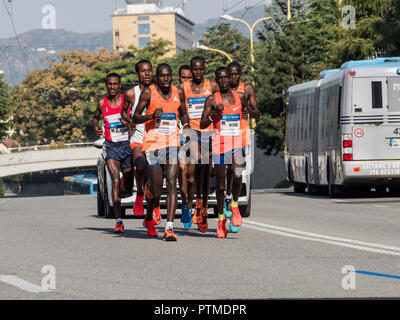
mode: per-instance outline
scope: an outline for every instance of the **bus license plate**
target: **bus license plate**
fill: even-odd
[[[389,145],[393,147],[395,147],[400,146],[400,138],[390,138],[389,141]]]

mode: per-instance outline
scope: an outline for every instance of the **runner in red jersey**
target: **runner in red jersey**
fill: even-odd
[[[201,120],[200,124],[201,128],[206,127],[213,123],[215,129],[212,138],[212,158],[215,166],[216,180],[216,192],[218,207],[218,223],[217,236],[220,238],[225,238],[227,234],[226,227],[226,217],[223,210],[224,201],[226,165],[231,164],[233,169],[233,200],[230,205],[232,212],[232,224],[236,227],[241,225],[242,221],[238,206],[238,200],[242,183],[242,171],[245,165],[245,157],[246,133],[242,128],[243,111],[241,101],[238,93],[230,88],[230,77],[228,69],[225,66],[217,69],[215,75],[219,87],[219,91],[207,98]]]
[[[258,109],[257,101],[255,91],[251,84],[245,83],[240,81],[242,73],[242,70],[240,64],[236,62],[231,62],[227,67],[230,74],[230,83],[231,89],[237,91],[241,100],[243,107],[244,107],[243,112],[242,128],[246,131],[246,145],[251,145],[251,133],[249,123],[250,117],[258,120],[260,117],[260,112]],[[228,166],[227,173],[227,185],[224,206],[224,213],[230,218],[232,214],[230,210],[230,203],[232,200],[232,183],[233,179],[232,166]]]
[[[163,179],[165,174],[167,190],[167,223],[164,234],[164,240],[171,241],[176,241],[177,239],[173,229],[173,224],[177,203],[177,193],[176,184],[178,172],[178,152],[180,145],[178,121],[178,115],[182,122],[184,130],[190,127],[184,102],[185,98],[183,90],[180,88],[172,85],[172,72],[171,67],[167,64],[161,64],[157,67],[156,74],[156,84],[149,86],[142,91],[138,105],[134,113],[134,119],[135,123],[145,123],[145,127],[146,131],[143,144],[143,149],[146,153],[146,157],[148,162],[149,176],[149,180],[145,188],[147,209],[144,224],[148,231],[148,235],[152,237],[157,237],[158,235],[153,222],[152,214],[155,202],[160,198],[163,188]],[[143,116],[143,110],[147,107],[146,113]]]
[[[125,191],[129,194],[132,194],[133,182],[133,172],[132,153],[129,144],[128,128],[121,123],[121,112],[124,101],[124,96],[121,92],[121,80],[119,74],[112,73],[106,76],[106,86],[108,95],[98,102],[98,106],[94,114],[92,123],[97,136],[101,136],[103,131],[99,124],[100,116],[103,115],[104,135],[105,139],[104,146],[106,164],[111,178],[112,186],[112,197],[114,214],[116,218],[116,225],[114,232],[120,233],[124,232],[124,227],[121,216],[120,183],[120,178],[119,174],[121,169],[123,174]]]

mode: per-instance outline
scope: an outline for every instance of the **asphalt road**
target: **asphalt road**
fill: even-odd
[[[12,198],[0,199],[0,299],[228,299],[396,297],[400,298],[400,199],[383,196],[333,199],[322,196],[298,195],[289,190],[266,190],[253,192],[252,212],[237,234],[229,233],[227,239],[217,239],[216,234],[217,219],[210,219],[208,232],[202,235],[195,227],[188,231],[182,229],[178,214],[174,228],[179,238],[176,243],[162,241],[161,235],[165,226],[165,214],[159,229],[160,239],[148,239],[141,220],[129,215],[125,220],[125,234],[113,235],[114,221],[96,217],[96,198],[92,196],[77,196]],[[41,273],[46,264],[55,268],[55,289],[47,287],[47,292],[40,292],[42,280],[52,273]]]

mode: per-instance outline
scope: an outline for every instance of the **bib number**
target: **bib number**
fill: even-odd
[[[240,114],[232,114],[226,115],[222,114],[221,117],[221,126],[220,135],[223,136],[239,136],[241,127],[240,126]]]
[[[128,128],[124,126],[121,122],[120,114],[116,114],[112,115],[106,116],[107,121],[108,119],[109,125],[110,135],[112,142],[117,142],[128,141],[128,132],[129,134]]]
[[[162,113],[162,115],[160,119],[156,120],[155,127],[155,132],[156,134],[167,135],[171,135],[175,133],[177,129],[177,117],[175,113]]]
[[[192,119],[201,119],[202,113],[204,109],[204,105],[207,98],[208,97],[193,97],[191,98],[187,98],[188,110],[189,118]]]

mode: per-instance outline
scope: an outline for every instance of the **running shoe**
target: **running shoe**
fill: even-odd
[[[207,211],[208,207],[204,208],[203,207],[200,221],[198,224],[198,227],[199,231],[203,233],[207,232],[208,228],[208,213]]]
[[[159,225],[161,222],[162,218],[160,210],[160,207],[157,207],[153,209],[153,220],[152,220],[154,224],[155,225]]]
[[[114,229],[114,233],[123,233],[124,231],[124,226],[122,222],[118,222],[115,227]]]
[[[232,198],[225,198],[224,201],[224,214],[225,214],[227,218],[231,218],[232,216],[232,212],[230,208],[230,203],[231,205]]]
[[[226,225],[225,227],[226,222],[226,218],[222,220],[218,220],[218,224],[217,233],[218,238],[226,238],[227,234]]]
[[[232,212],[232,216],[231,221],[232,225],[236,227],[241,226],[242,222],[242,218],[240,214],[239,208],[238,206],[234,207],[233,208],[231,204],[230,207]]]
[[[191,225],[192,225],[192,221],[190,213],[190,210],[188,206],[182,206],[181,222],[183,225],[185,229],[190,229]]]
[[[158,233],[152,220],[151,221],[147,221],[145,218],[143,221],[143,225],[147,230],[147,235],[150,237],[158,237]]]
[[[233,226],[232,221],[231,221],[229,225],[229,228],[232,233],[237,233],[239,231],[240,227],[238,226]]]
[[[143,216],[144,212],[143,201],[144,196],[143,195],[141,196],[136,196],[135,204],[134,205],[133,212],[135,216]]]
[[[201,222],[201,214],[202,204],[202,200],[196,200],[196,202],[193,216],[192,217],[192,222],[195,224],[197,224]]]
[[[174,233],[173,229],[169,227],[167,229],[166,227],[164,234],[164,239],[162,240],[169,241],[177,241],[177,237]]]

